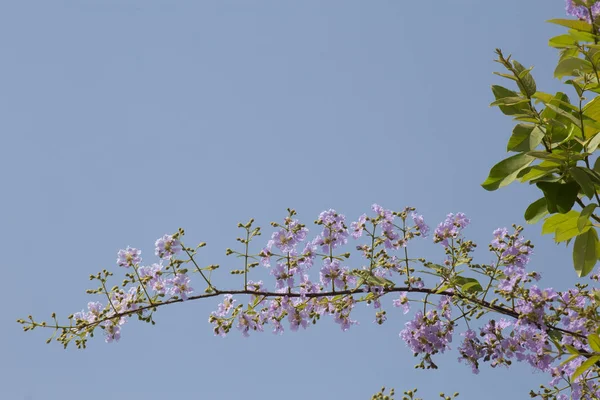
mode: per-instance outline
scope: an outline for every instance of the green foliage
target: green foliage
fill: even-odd
[[[600,225],[600,217],[594,214],[600,203],[598,191],[600,187],[600,158],[596,158],[592,169],[592,158],[600,145],[600,98],[595,96],[600,92],[600,39],[597,26],[583,21],[564,19],[554,19],[549,22],[568,28],[567,32],[550,39],[549,46],[560,50],[559,58],[553,75],[559,79],[567,78],[564,82],[575,94],[573,103],[563,91],[552,94],[539,91],[529,68],[496,49],[497,61],[506,71],[494,73],[511,81],[518,91],[497,85],[491,86],[495,100],[490,106],[498,106],[505,115],[510,115],[517,122],[508,141],[506,151],[516,153],[494,165],[482,186],[487,190],[494,191],[515,181],[534,183],[544,196],[526,207],[524,219],[531,224],[544,220],[542,234],[552,233],[557,243],[566,242],[568,246],[573,238],[573,262],[576,273],[580,276],[588,275],[600,257],[597,229]],[[581,211],[572,210],[576,206],[581,207]]]

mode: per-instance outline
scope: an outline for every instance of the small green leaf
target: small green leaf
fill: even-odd
[[[600,360],[600,355],[595,355],[590,357],[583,363],[577,368],[571,377],[571,381],[573,381],[581,375],[586,371],[591,368],[594,364]]]
[[[506,115],[511,115],[522,114],[528,111],[531,111],[528,103],[518,103],[520,104],[508,105],[499,105],[500,110]],[[496,100],[507,98],[511,98],[520,97],[517,92],[508,89],[498,85],[492,85],[492,91]]]
[[[588,198],[592,199],[596,192],[595,186],[590,177],[584,170],[584,168],[578,167],[574,167],[569,170],[571,175],[575,180],[584,193]]]
[[[540,127],[533,125],[519,124],[513,129],[513,133],[509,141],[507,147],[507,151],[526,152],[534,150],[542,141],[544,137],[544,133],[538,128]]]
[[[591,153],[592,153],[597,149],[600,144],[600,134],[597,133],[592,137],[589,139],[586,145],[586,150]]]
[[[552,19],[547,21],[547,22],[563,26],[580,31],[592,33],[593,31],[592,25],[586,22],[578,20],[566,19]]]
[[[462,284],[461,290],[466,293],[472,293],[484,291],[480,283],[478,282],[469,282],[463,285]]]
[[[547,203],[548,212],[552,214],[558,212],[563,214],[569,212],[572,208],[576,200],[579,189],[579,185],[575,182],[564,183],[552,182],[540,182],[536,184],[543,192]]]
[[[559,79],[565,76],[578,76],[582,73],[586,73],[593,72],[593,68],[592,64],[588,61],[577,57],[569,57],[560,61],[557,66],[554,72],[554,77]]]
[[[566,214],[556,214],[551,216],[546,219],[542,227],[542,234],[554,233],[556,242],[566,241],[588,230],[592,227],[591,222],[587,224],[582,231],[579,230],[577,225],[580,214],[579,212],[572,210]]]
[[[518,79],[517,83],[521,91],[525,96],[530,97],[537,92],[536,84],[531,74],[532,67],[527,69],[517,61],[513,59],[513,65],[518,74]]]
[[[561,363],[559,366],[559,367],[564,365],[574,360],[579,357],[581,357],[582,356],[578,354],[574,354],[570,356],[562,362]]]
[[[565,347],[570,354],[577,355],[581,355],[581,354],[578,349],[577,350],[574,346],[567,344],[566,343]]]
[[[566,35],[561,35],[554,37],[549,40],[549,47],[562,48],[576,46],[577,44],[577,40],[572,37],[571,35],[565,34]]]
[[[482,184],[483,188],[489,191],[493,191],[499,188],[507,185],[514,181],[521,170],[525,168],[535,160],[535,158],[525,154],[517,154],[506,159],[498,163],[492,168],[488,177]]]
[[[574,267],[579,277],[587,276],[593,269],[598,259],[598,237],[595,229],[588,229],[587,231],[579,235],[575,240],[573,251],[573,257]]]
[[[600,336],[596,334],[589,334],[587,338],[591,349],[595,352],[600,353]]]
[[[587,225],[589,225],[589,220],[594,211],[597,206],[596,204],[592,203],[584,207],[578,219],[577,226],[579,231],[582,232]]]
[[[548,214],[547,204],[544,196],[529,205],[525,212],[524,217],[528,224],[535,224],[546,215]]]

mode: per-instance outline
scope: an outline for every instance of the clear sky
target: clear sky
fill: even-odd
[[[264,230],[263,243],[268,239],[270,221],[283,219],[286,207],[294,207],[310,229],[319,212],[333,207],[353,221],[375,202],[389,208],[417,207],[433,227],[449,212],[465,212],[473,221],[466,234],[480,244],[477,261],[492,261],[485,249],[494,228],[523,222],[523,210],[540,195],[532,188],[518,184],[491,194],[479,187],[493,164],[503,158],[513,121],[487,105],[493,100],[489,85],[502,81],[491,73],[501,67],[492,61],[497,46],[534,70],[539,89],[550,93],[563,87],[551,77],[557,53],[546,46],[548,38],[562,30],[543,21],[564,15],[563,0],[305,1],[254,1],[56,0],[0,2],[0,171],[3,188],[0,203],[3,285],[0,306],[0,398],[13,400],[186,399],[367,399],[383,385],[401,390],[416,387],[426,399],[435,399],[440,391],[462,393],[464,399],[528,398],[528,391],[549,379],[520,364],[508,370],[485,368],[476,376],[456,359],[457,336],[452,351],[438,358],[440,371],[414,370],[415,358],[397,335],[408,319],[385,298],[389,319],[383,326],[373,325],[373,310],[359,305],[355,315],[362,323],[345,333],[329,318],[303,332],[275,336],[267,332],[244,339],[236,330],[226,339],[214,337],[207,319],[218,300],[198,301],[159,309],[154,327],[130,319],[118,344],[105,344],[100,334],[82,351],[44,342],[50,332],[23,333],[15,320],[31,314],[41,318],[55,312],[61,317],[82,309],[93,298],[85,294],[89,275],[105,268],[115,269],[116,251],[128,245],[141,248],[145,259],[152,262],[154,239],[184,226],[189,244],[206,241],[200,262],[223,265],[214,281],[222,287],[240,287],[227,270],[241,267],[223,251],[236,245],[237,223],[254,217]],[[562,290],[575,281],[569,251],[540,235],[540,226],[528,226],[525,233],[536,245],[532,266],[546,277],[541,283]],[[434,245],[416,244],[410,254],[441,261],[444,253]]]

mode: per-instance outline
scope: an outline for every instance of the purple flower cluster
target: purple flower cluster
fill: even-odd
[[[529,261],[532,253],[532,247],[521,235],[518,229],[513,235],[509,235],[507,228],[498,228],[493,233],[494,237],[491,243],[491,249],[499,254],[499,263],[504,266],[503,274],[504,278],[499,283],[498,287],[502,292],[511,293],[517,285],[528,281],[528,275],[525,268]],[[536,279],[539,279],[539,275],[536,275]]]
[[[181,242],[177,239],[176,239],[171,235],[164,235],[163,237],[156,240],[155,245],[155,253],[159,258],[168,260],[182,250]]]
[[[125,249],[119,250],[117,254],[117,262],[118,266],[127,268],[138,264],[142,262],[141,254],[141,250],[134,248],[128,247]]]
[[[356,277],[352,275],[349,275],[349,268],[340,266],[340,261],[336,259],[333,260],[326,258],[320,271],[320,279],[323,286],[326,287],[333,283],[333,287],[340,289],[344,289],[348,286],[356,285]]]
[[[463,213],[458,213],[455,215],[450,213],[444,221],[438,225],[434,232],[434,242],[437,243],[441,242],[443,246],[447,247],[449,244],[448,239],[453,238],[457,238],[462,230],[471,222]]]
[[[594,354],[587,337],[600,331],[596,316],[600,301],[599,290],[582,285],[563,293],[529,284],[540,275],[526,272],[533,246],[521,236],[522,227],[516,227],[512,234],[505,227],[494,231],[490,249],[499,259],[492,265],[472,264],[470,254],[476,245],[462,237],[462,230],[471,222],[463,213],[451,214],[434,230],[433,241],[446,247],[444,265],[421,262],[443,281],[437,288],[427,290],[417,268],[409,268],[409,259],[388,254],[388,250],[399,250],[414,236],[427,236],[429,228],[412,207],[395,213],[374,203],[372,218],[363,213],[351,226],[351,236],[359,239],[366,230],[371,243],[357,247],[370,262],[361,268],[352,270],[341,263],[349,254],[334,255],[332,251],[347,243],[348,234],[344,216],[332,210],[322,212],[316,222],[323,229],[313,241],[306,241],[309,229],[289,216],[282,225],[273,223],[277,229],[259,255],[262,264],[269,267],[275,281],[276,296],[268,291],[262,281],[244,281],[251,302],[239,305],[230,293],[225,295],[209,318],[216,336],[226,336],[234,325],[246,338],[252,332],[262,332],[268,324],[276,335],[284,332],[284,324],[292,331],[304,329],[327,314],[345,331],[358,322],[350,317],[358,301],[374,307],[376,324],[383,324],[388,318],[380,300],[386,293],[402,291],[392,304],[408,314],[411,300],[405,291],[426,293],[423,306],[398,334],[415,355],[422,355],[421,367],[436,368],[431,356],[449,350],[457,321],[466,315],[452,319],[453,306],[479,313],[476,318],[495,310],[514,319],[493,320],[463,332],[459,348],[459,360],[471,366],[473,372],[478,374],[481,363],[488,362],[493,367],[510,365],[516,361],[527,363],[536,370],[550,374],[559,400],[566,400],[556,385],[567,380],[573,399],[597,398],[600,394],[600,386],[584,374],[573,380],[569,378],[586,358],[577,356],[558,366],[566,350]],[[160,263],[141,267],[141,250],[129,247],[118,252],[117,265],[135,270],[127,274],[128,282],[141,282],[127,291],[116,289],[108,293],[109,304],[90,302],[87,310],[76,313],[72,316],[82,331],[95,324],[104,330],[107,342],[118,341],[127,316],[139,313],[143,318],[149,314],[148,305],[156,304],[159,297],[170,296],[185,300],[193,293],[189,278],[180,264],[187,261],[171,259],[184,248],[177,236],[165,235],[156,241],[156,255],[171,262],[166,268]],[[319,281],[312,282],[308,273],[315,261],[320,256]],[[473,269],[488,276],[489,285],[467,276]],[[397,286],[393,279],[400,277],[408,288]],[[437,307],[430,305],[434,295],[441,295]],[[406,220],[410,217],[415,226],[407,227]],[[460,264],[469,268],[454,269]],[[305,241],[302,252],[297,248]],[[340,292],[350,288],[358,291]]]
[[[452,340],[453,328],[453,323],[449,320],[441,319],[437,310],[430,310],[425,314],[421,311],[417,312],[413,320],[406,323],[404,329],[400,332],[400,336],[411,350],[416,354],[426,354],[430,355],[442,352],[449,348],[449,344]]]
[[[514,324],[504,319],[497,321],[491,319],[480,331],[481,339],[476,336],[474,331],[468,330],[464,335],[464,340],[458,349],[461,355],[460,360],[470,364],[474,373],[479,373],[479,360],[483,359],[490,362],[492,367],[501,365],[510,366],[513,359],[527,362],[533,367],[542,371],[548,372],[553,358],[550,353],[549,337],[547,333],[531,324]]]
[[[314,239],[313,244],[320,246],[323,252],[328,253],[336,248],[346,244],[348,239],[348,231],[345,222],[345,216],[336,212],[335,210],[331,209],[323,212],[318,217],[317,222],[319,225],[323,225],[323,231]]]
[[[425,224],[423,216],[416,213],[417,212],[412,212],[411,216],[415,225],[417,229],[420,233],[422,237],[427,237],[430,230],[429,226]]]
[[[566,10],[567,14],[589,23],[591,22],[590,15],[590,9],[594,20],[600,13],[600,2],[597,1],[592,4],[589,8],[584,6],[579,6],[574,3],[573,0],[566,0]]]

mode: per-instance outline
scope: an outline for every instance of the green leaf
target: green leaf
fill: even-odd
[[[590,33],[573,30],[570,30],[569,33],[570,36],[577,41],[581,43],[582,41],[583,43],[590,42],[594,42],[595,38],[595,36],[594,35]]]
[[[524,217],[528,224],[535,224],[546,215],[548,214],[547,204],[544,196],[529,205],[525,212]]]
[[[517,154],[499,162],[492,168],[488,177],[482,184],[483,188],[489,191],[493,191],[499,188],[507,185],[514,181],[521,170],[525,168],[535,160],[535,158],[525,154]]]
[[[569,171],[571,175],[577,183],[581,188],[583,192],[588,198],[592,199],[596,192],[595,186],[590,177],[585,171],[585,169],[581,167],[572,167]]]
[[[554,233],[556,242],[559,234],[565,236],[567,232],[574,238],[579,232],[577,224],[580,213],[574,210],[570,210],[567,214],[557,214],[547,217],[542,227],[542,234]],[[591,228],[591,224],[589,224],[584,227],[584,232]]]
[[[524,169],[518,174],[518,178],[523,182],[540,178],[546,176],[552,176],[553,173],[561,173],[559,168],[561,164],[554,161],[546,160],[539,164],[530,166]]]
[[[591,153],[592,153],[597,149],[600,144],[600,134],[597,133],[587,141],[586,146],[586,150]]]
[[[575,354],[573,354],[563,361],[561,363],[559,366],[559,367],[564,365],[576,359],[576,358],[581,357],[581,355]]]
[[[591,368],[594,364],[600,360],[600,355],[594,355],[589,358],[577,368],[571,377],[571,381],[573,381],[581,375],[586,371]]]
[[[586,22],[577,20],[567,19],[552,19],[547,21],[547,22],[563,26],[580,31],[592,33],[593,31],[592,25]]]
[[[594,163],[593,170],[596,172],[600,173],[600,157],[598,157]]]
[[[589,344],[591,349],[595,352],[600,353],[600,336],[596,334],[591,334],[587,336],[588,340],[588,344]]]
[[[507,105],[513,105],[523,103],[530,101],[526,98],[517,96],[515,97],[509,97],[501,98],[491,103],[490,106]]]
[[[582,96],[584,91],[582,87],[577,81],[573,80],[566,80],[565,83],[568,84],[572,85],[575,89],[579,97],[581,97]]]
[[[557,114],[566,118],[572,123],[581,129],[581,122],[578,116],[579,115],[574,115],[570,112],[562,109],[552,104],[547,104],[547,107],[551,109],[557,113]]]
[[[597,121],[600,120],[600,101],[598,97],[595,97],[595,98],[588,102],[583,108],[583,114],[588,117]]]
[[[465,277],[461,276],[456,276],[454,279],[455,282],[460,285],[463,292],[471,293],[484,291],[482,287],[478,280],[474,278]]]
[[[551,38],[548,43],[550,47],[559,48],[572,47],[577,45],[577,40],[570,35],[566,34],[562,35],[561,35]]]
[[[598,254],[599,246],[597,233],[595,229],[588,229],[587,231],[579,235],[575,240],[573,251],[573,257],[574,267],[579,277],[587,276],[593,269],[597,261],[599,256]]]
[[[566,344],[565,347],[570,354],[577,355],[581,355],[580,351],[573,346],[568,344]]]
[[[527,69],[517,61],[513,59],[513,65],[518,74],[519,79],[517,83],[523,95],[530,97],[537,92],[536,84],[530,72],[531,72],[532,68]]]
[[[507,151],[525,152],[534,150],[542,141],[544,137],[544,133],[538,128],[540,127],[533,125],[519,124],[513,129],[513,133],[509,141],[507,147]]]
[[[577,225],[579,232],[583,232],[584,228],[589,224],[589,220],[594,211],[597,206],[596,204],[592,203],[584,207],[578,219]]]
[[[563,214],[569,212],[572,208],[576,200],[579,189],[579,185],[575,182],[564,183],[552,182],[540,182],[536,184],[543,192],[547,203],[548,212],[552,214],[558,212]]]
[[[530,110],[528,103],[519,103],[521,104],[507,105],[499,105],[500,110],[506,115],[522,114]],[[492,91],[495,98],[497,100],[505,98],[509,98],[520,97],[517,92],[510,90],[498,85],[492,85]]]
[[[462,284],[461,290],[466,293],[474,293],[483,291],[483,289],[480,283],[478,282],[469,282],[463,285]]]
[[[577,57],[569,57],[560,61],[557,66],[554,72],[554,77],[559,79],[565,76],[578,76],[582,73],[586,73],[593,72],[593,68],[592,64],[588,61]]]

